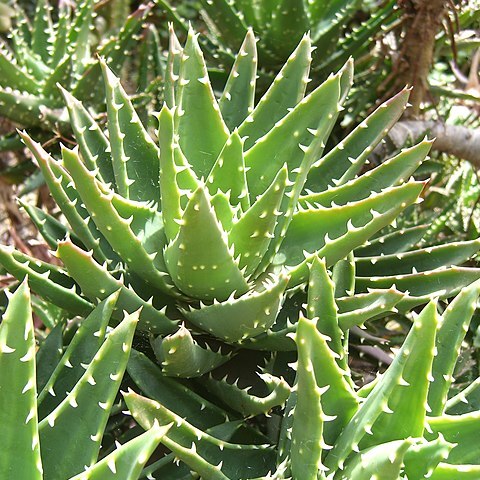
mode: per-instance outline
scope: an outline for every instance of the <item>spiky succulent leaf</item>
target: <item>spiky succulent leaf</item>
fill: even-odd
[[[142,397],[132,392],[124,395],[127,405],[132,414],[143,427],[147,428],[156,421],[161,425],[175,422],[176,426],[161,440],[164,445],[174,452],[176,456],[201,475],[208,478],[225,480],[232,476],[239,477],[260,477],[272,469],[274,461],[274,450],[268,445],[242,445],[225,442],[197,429],[192,425],[157,402]]]
[[[128,480],[138,478],[142,471],[145,464],[157,446],[162,437],[166,434],[172,425],[167,425],[161,427],[154,425],[151,429],[125,444],[120,446],[113,452],[90,468],[85,472],[72,477],[71,480]]]
[[[39,391],[38,398],[40,418],[44,418],[60,404],[84,374],[85,370],[83,366],[90,363],[104,341],[107,326],[118,298],[118,292],[111,295],[97,306],[89,316],[85,318],[53,371],[45,383]]]
[[[223,354],[219,351],[212,350],[208,345],[204,348],[195,341],[187,328],[181,326],[177,332],[163,338],[159,337],[153,342],[153,348],[158,361],[161,363],[163,373],[168,376],[187,378],[199,377],[208,372],[225,363],[230,359],[230,355]]]
[[[0,468],[4,475],[14,478],[30,478],[34,480],[42,480],[42,465],[38,432],[35,360],[35,342],[29,288],[25,280],[10,298],[9,304],[0,326],[0,400],[0,415],[2,426],[2,440],[3,446],[0,453]],[[20,457],[22,461],[11,461]]]
[[[84,466],[93,466],[96,461],[107,420],[125,370],[138,317],[138,314],[125,317],[124,321],[106,337],[105,342],[89,364],[81,378],[60,404],[39,423],[39,432],[42,449],[42,459],[45,475],[60,478],[67,478],[84,469]],[[59,454],[68,462],[58,462]]]

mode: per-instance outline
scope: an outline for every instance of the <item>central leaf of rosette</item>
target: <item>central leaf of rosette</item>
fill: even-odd
[[[236,131],[229,136],[218,156],[206,180],[199,180],[194,170],[183,154],[180,145],[174,142],[174,113],[165,106],[159,116],[160,126],[159,130],[161,170],[162,212],[168,243],[164,252],[166,266],[177,288],[190,298],[207,302],[216,301],[221,302],[231,298],[238,298],[252,290],[266,290],[260,285],[255,286],[256,271],[272,240],[287,180],[287,168],[281,168],[266,191],[250,206],[246,180],[242,141]]]

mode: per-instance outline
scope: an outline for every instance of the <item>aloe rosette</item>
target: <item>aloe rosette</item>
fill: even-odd
[[[133,417],[143,428],[174,425],[160,438],[169,453],[145,469],[142,475],[160,478],[252,479],[257,478],[371,478],[375,464],[388,478],[422,478],[424,463],[429,474],[466,470],[476,472],[464,450],[477,414],[450,420],[446,400],[458,351],[478,295],[479,269],[457,267],[478,250],[478,240],[424,249],[411,249],[412,232],[396,241],[379,233],[420,196],[424,185],[410,177],[431,148],[428,140],[403,151],[371,171],[361,174],[369,154],[403,112],[410,92],[404,91],[378,108],[347,137],[325,153],[325,145],[352,82],[351,62],[306,95],[312,48],[309,36],[304,36],[264,96],[255,104],[256,44],[252,31],[248,31],[222,95],[215,97],[195,32],[190,30],[184,47],[171,31],[162,109],[157,114],[158,132],[147,132],[119,81],[103,61],[101,65],[106,89],[107,132],[72,93],[62,91],[79,148],[62,148],[62,159],[56,159],[24,132],[22,138],[35,157],[66,221],[60,221],[32,205],[23,205],[44,238],[62,262],[62,267],[46,264],[8,247],[0,247],[0,264],[20,281],[27,277],[33,292],[74,315],[86,317],[115,295],[109,318],[111,326],[124,324],[124,314],[138,313],[138,349],[131,352],[127,369],[132,380],[147,398],[130,391],[123,397]],[[384,376],[360,390],[355,387],[348,366],[348,331],[371,320],[426,304],[402,349]],[[446,301],[468,285],[439,320],[433,298]],[[449,426],[466,421],[460,448],[456,447]],[[263,432],[250,418],[283,411],[283,419],[265,420]],[[54,396],[47,387],[43,402],[52,403]],[[426,396],[433,415],[427,419]],[[455,332],[455,343],[444,341]],[[296,372],[287,363],[297,361]]]
[[[86,0],[79,2],[73,8],[70,2],[61,2],[57,12],[53,12],[53,7],[45,0],[36,1],[35,15],[31,23],[19,5],[15,6],[14,26],[10,34],[11,41],[2,40],[0,46],[0,62],[2,74],[0,78],[0,114],[19,126],[32,128],[49,133],[53,130],[68,131],[68,118],[57,83],[71,90],[78,98],[92,106],[98,107],[103,101],[103,93],[95,87],[101,79],[101,71],[97,56],[102,56],[114,71],[119,71],[122,67],[147,15],[151,9],[151,5],[143,5],[128,18],[118,33],[107,38],[98,46],[92,46],[92,31],[96,14],[94,0]],[[19,143],[15,134],[15,138],[5,137],[0,144],[2,149],[14,148]]]
[[[146,132],[120,82],[103,62],[108,118],[108,137],[76,97],[62,90],[79,148],[62,150],[62,160],[56,160],[26,134],[21,137],[37,159],[52,194],[70,225],[66,226],[36,208],[25,206],[34,221],[65,267],[53,267],[2,247],[0,259],[5,268],[20,279],[28,273],[32,288],[52,302],[73,313],[87,314],[97,302],[120,288],[119,310],[132,312],[141,307],[139,329],[162,335],[154,347],[166,369],[175,362],[176,376],[192,376],[178,370],[178,356],[189,352],[199,376],[229,360],[232,347],[247,346],[258,349],[285,349],[284,328],[291,329],[278,314],[290,293],[302,288],[309,278],[308,264],[317,255],[342,278],[345,313],[351,313],[380,298],[385,312],[402,302],[409,307],[427,302],[432,294],[447,298],[480,276],[478,270],[445,268],[462,262],[478,250],[478,242],[441,247],[439,252],[416,251],[408,257],[382,258],[379,272],[363,280],[364,272],[376,265],[375,260],[360,269],[356,282],[350,253],[387,225],[407,206],[416,202],[424,184],[408,178],[427,154],[431,143],[425,141],[401,153],[370,172],[357,177],[368,155],[404,110],[409,92],[403,91],[372,114],[344,140],[324,155],[324,146],[352,81],[351,62],[305,96],[312,48],[308,35],[304,37],[262,99],[255,106],[256,44],[252,32],[248,32],[220,100],[215,99],[195,33],[191,31],[183,49],[172,31],[165,86],[165,104],[158,114],[157,142]],[[429,274],[437,280],[425,290],[414,286]],[[422,277],[409,277],[408,265],[418,264]],[[230,345],[226,350],[211,349],[210,339]],[[194,338],[201,334],[207,343],[200,346]],[[280,338],[278,347],[272,347],[271,336]],[[359,321],[377,310],[368,309]],[[354,289],[365,295],[350,297]],[[192,362],[183,359],[184,368]]]

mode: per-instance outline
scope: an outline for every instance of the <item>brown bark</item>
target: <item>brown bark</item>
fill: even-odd
[[[413,108],[405,113],[410,116],[418,116],[421,103],[427,98],[428,90],[428,75],[432,65],[435,41],[435,37],[442,27],[442,22],[446,15],[449,0],[400,0],[399,5],[406,11],[405,28],[405,35],[402,42],[400,53],[395,66],[396,78],[395,82],[397,89],[409,85],[414,87],[410,99]]]
[[[480,128],[474,129],[468,128],[463,126],[449,125],[439,121],[404,120],[399,122],[392,128],[388,134],[388,138],[396,148],[400,148],[409,141],[414,142],[425,135],[435,140],[431,149],[445,153],[470,162],[475,167],[480,168]],[[374,151],[374,155],[384,156],[386,153],[380,145]]]

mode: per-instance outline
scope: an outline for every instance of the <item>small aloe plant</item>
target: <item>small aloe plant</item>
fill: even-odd
[[[0,417],[2,425],[2,449],[0,455],[0,469],[3,477],[22,480],[113,479],[133,480],[138,478],[146,462],[170,426],[162,427],[156,425],[147,432],[120,446],[102,459],[98,459],[105,428],[126,367],[138,315],[128,315],[116,328],[106,331],[118,294],[114,294],[99,304],[82,323],[45,382],[38,383],[48,364],[36,364],[36,348],[29,288],[25,280],[9,298],[9,303],[0,325]]]
[[[95,0],[84,0],[75,5],[74,11],[70,2],[60,2],[57,21],[52,21],[51,8],[47,0],[39,0],[36,4],[35,16],[31,24],[19,6],[15,7],[14,27],[11,33],[11,42],[2,41],[0,45],[0,62],[2,74],[0,78],[0,115],[23,127],[32,127],[49,132],[54,129],[65,130],[68,126],[68,120],[57,85],[59,83],[72,90],[76,96],[91,105],[100,105],[104,96],[95,88],[102,76],[97,56],[103,56],[114,71],[120,70],[151,6],[142,6],[128,18],[119,33],[107,39],[94,52],[91,45],[93,22],[96,15],[94,10]],[[16,140],[7,137],[0,145],[6,149],[13,146]]]
[[[314,81],[325,77],[332,71],[339,68],[352,56],[356,58],[367,53],[376,34],[397,16],[395,1],[383,2],[381,7],[369,13],[369,19],[352,29],[349,25],[355,22],[355,18],[362,6],[360,2],[348,0],[294,0],[273,2],[234,0],[200,0],[197,7],[209,31],[209,41],[217,48],[212,52],[215,59],[230,66],[232,53],[237,51],[250,27],[260,38],[258,46],[261,68],[260,73],[269,73],[277,71],[285,62],[306,31],[310,32],[312,44],[316,50],[313,54]],[[183,29],[187,28],[174,7],[175,1],[160,0],[173,21]],[[210,44],[204,45],[207,49]]]

